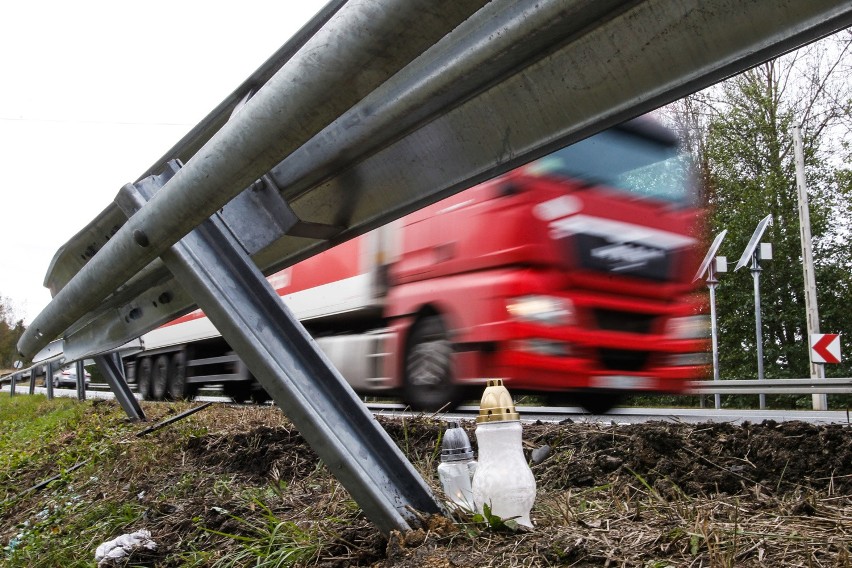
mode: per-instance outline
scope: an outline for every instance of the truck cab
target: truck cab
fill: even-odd
[[[402,254],[392,268],[387,314],[400,340],[394,352],[405,354],[397,363],[405,397],[415,406],[435,408],[464,397],[464,386],[481,386],[488,377],[500,377],[511,390],[569,395],[576,402],[598,412],[609,408],[627,391],[681,392],[686,381],[706,374],[708,320],[701,312],[703,302],[691,281],[698,261],[697,252],[702,211],[687,161],[669,132],[646,121],[635,121],[566,147],[512,172],[412,214],[404,220]]]

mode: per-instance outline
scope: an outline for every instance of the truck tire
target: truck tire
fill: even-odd
[[[415,322],[410,334],[405,356],[405,378],[403,388],[403,400],[415,410],[427,411],[450,410],[460,403],[462,390],[454,381],[452,365],[453,347],[442,319],[438,314],[424,317]]]
[[[137,361],[137,369],[136,373],[137,381],[137,389],[139,394],[143,400],[151,400],[151,385],[152,363],[149,357],[145,357]]]
[[[171,356],[169,361],[168,378],[168,386],[167,390],[168,396],[171,400],[190,400],[194,397],[195,389],[188,385],[186,379],[185,352],[177,352]]]
[[[124,365],[125,377],[128,383],[132,383],[136,382],[136,373],[138,365],[135,360],[127,360],[123,363]]]
[[[151,378],[151,397],[155,400],[159,401],[164,399],[167,391],[168,382],[169,360],[167,355],[161,355],[154,361],[153,370]]]

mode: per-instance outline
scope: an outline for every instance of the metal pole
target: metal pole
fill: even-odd
[[[711,262],[707,284],[709,289],[711,316],[711,337],[713,364],[713,379],[715,384],[720,380],[718,347],[717,326],[716,312],[715,291],[718,284],[718,280],[715,276],[715,271]],[[715,409],[721,409],[721,395],[717,393],[714,396]]]
[[[54,368],[52,362],[48,362],[45,366],[45,384],[47,395],[47,400],[52,400],[54,396],[53,387],[53,378]]]
[[[14,374],[11,379],[10,388],[10,397],[15,396],[16,384],[18,380],[20,375],[18,374]]]
[[[37,366],[32,366],[31,371],[30,382],[28,392],[29,395],[33,395],[34,393],[36,376]]]
[[[751,270],[754,281],[755,312],[756,330],[756,346],[758,369],[758,380],[764,380],[763,357],[763,345],[762,330],[761,309],[759,285],[760,274],[762,270],[759,264],[757,251],[752,256]],[[760,409],[765,409],[766,405],[765,394],[759,394]]]
[[[812,250],[812,246],[804,158],[802,134],[800,125],[795,125],[793,129],[796,177],[804,278],[807,333],[809,337],[820,332],[818,307]],[[810,375],[812,379],[824,379],[824,365],[814,362],[809,342],[807,341]],[[812,404],[814,410],[828,410],[827,394],[812,394]]]
[[[85,379],[85,375],[84,360],[80,359],[76,363],[77,385],[76,383],[77,392],[77,396],[79,401],[84,401],[86,398]]]

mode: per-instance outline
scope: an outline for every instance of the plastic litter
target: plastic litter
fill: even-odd
[[[150,531],[142,529],[133,533],[125,534],[104,543],[97,547],[95,555],[95,560],[98,564],[98,568],[102,568],[113,565],[114,561],[128,557],[134,552],[138,550],[143,549],[151,551],[156,550],[157,544],[152,540]]]

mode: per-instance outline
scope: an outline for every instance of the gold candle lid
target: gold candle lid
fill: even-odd
[[[505,421],[518,421],[519,417],[510,394],[504,385],[502,379],[489,379],[485,390],[481,399],[479,415],[476,419],[477,423]]]

